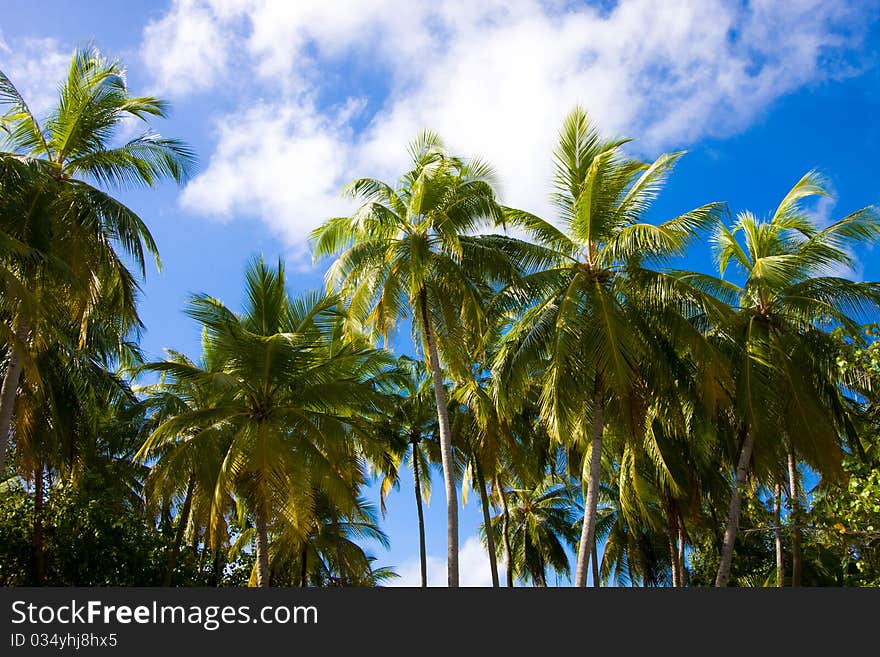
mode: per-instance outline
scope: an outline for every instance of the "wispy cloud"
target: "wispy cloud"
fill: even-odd
[[[558,1],[519,0],[472,3],[462,0],[348,0],[344,2],[247,0],[176,0],[167,15],[145,27],[142,52],[159,88],[177,96],[198,91],[217,99],[217,145],[204,170],[182,197],[190,210],[216,216],[252,215],[261,218],[293,245],[304,246],[307,231],[340,209],[339,182],[361,175],[392,176],[403,166],[404,146],[423,126],[440,131],[453,149],[486,157],[499,168],[507,202],[540,212],[547,211],[546,184],[551,172],[550,150],[562,118],[576,102],[587,106],[607,132],[639,136],[635,149],[646,154],[740,131],[757,119],[777,98],[813,81],[850,72],[850,57],[860,42],[865,22],[858,3],[812,0],[735,2],[719,0],[665,3],[648,0],[626,0],[608,10]],[[364,90],[364,77],[381,82]],[[243,85],[254,93],[232,94]],[[260,97],[256,108],[247,99]]]
[[[39,120],[43,118],[52,108],[57,96],[57,85],[63,78],[70,61],[72,51],[64,49],[57,40],[50,38],[6,38],[0,33],[0,68],[13,82]]]

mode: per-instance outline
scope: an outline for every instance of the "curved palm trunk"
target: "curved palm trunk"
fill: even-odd
[[[167,587],[171,586],[177,559],[189,517],[195,481],[195,475],[191,475],[187,487],[183,504],[175,533],[174,542],[168,556],[162,586]]]
[[[742,498],[742,489],[745,484],[754,444],[754,437],[751,431],[747,431],[744,438],[736,471],[734,485],[731,496],[726,529],[724,536],[720,561],[715,583],[715,587],[726,587],[729,579],[735,539],[738,531]]]
[[[486,529],[487,545],[492,583],[493,588],[497,588],[500,586],[497,565],[497,558],[495,547],[494,535],[491,529],[491,520],[488,496],[486,490],[486,484],[479,461],[475,456],[474,463],[481,501],[484,526]]]
[[[427,587],[427,574],[426,545],[424,519],[421,488],[418,446],[418,440],[414,438],[411,442],[412,444],[412,455],[414,486],[414,491],[417,509],[418,519],[419,542],[420,556],[421,582],[421,587]]]
[[[424,289],[420,292],[420,308],[427,347],[429,364],[435,395],[438,415],[442,466],[447,504],[447,546],[448,586],[456,589],[459,585],[459,553],[457,495],[455,482],[448,409],[438,351],[430,313],[427,303],[427,295]]]
[[[268,533],[266,513],[264,505],[262,502],[257,505],[255,512],[256,548],[257,587],[269,587],[270,574],[268,548]]]
[[[595,384],[590,472],[587,484],[587,495],[584,506],[584,516],[581,536],[578,550],[576,571],[574,587],[585,587],[587,580],[587,563],[595,542],[595,531],[598,496],[598,489],[601,471],[602,437],[604,426],[604,391],[601,379],[597,376]]]
[[[800,512],[798,488],[798,475],[795,456],[792,448],[789,445],[788,460],[789,500],[791,508],[792,540],[792,588],[801,586],[802,566]]]
[[[509,531],[509,511],[507,503],[506,494],[497,476],[495,477],[495,487],[498,492],[501,501],[502,513],[502,534],[503,554],[506,573],[506,586],[513,589],[514,583],[512,564],[512,555]]]
[[[34,557],[35,579],[37,585],[42,586],[45,580],[45,561],[43,527],[44,485],[43,467],[40,464],[34,471],[34,497],[33,520],[33,541]]]
[[[591,558],[593,581],[593,588],[600,588],[601,586],[600,571],[597,546],[595,540],[594,542],[591,554]]]
[[[782,489],[781,484],[777,483],[775,487],[774,502],[774,515],[775,523],[774,532],[776,559],[776,587],[783,587],[785,574],[784,566],[781,519],[781,507]]]
[[[22,371],[22,362],[15,348],[10,348],[9,360],[0,390],[0,475],[4,474],[7,448],[10,438],[11,424],[17,390]],[[24,319],[19,319],[16,331],[16,337],[20,343],[24,343],[29,332],[28,322]]]

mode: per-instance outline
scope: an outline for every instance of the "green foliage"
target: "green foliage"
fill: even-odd
[[[734,546],[734,558],[729,581],[729,586],[761,587],[775,577],[775,547],[772,527],[775,521],[772,514],[761,501],[750,496],[744,499],[739,531]],[[720,524],[708,527],[704,532],[694,533],[693,551],[690,561],[690,582],[691,586],[704,587],[714,585],[719,562],[724,526]]]
[[[863,459],[855,456],[846,456],[843,464],[848,480],[846,484],[828,487],[817,494],[814,505],[810,513],[810,525],[818,545],[837,554],[842,572],[840,585],[851,586],[880,586],[880,437],[875,433]]]
[[[170,536],[156,528],[141,510],[121,505],[122,491],[106,482],[90,481],[81,486],[61,485],[53,487],[42,514],[45,542],[45,585],[66,586],[153,586],[161,581]],[[35,585],[35,555],[32,531],[33,523],[33,497],[20,486],[13,486],[0,497],[0,542],[3,553],[0,562],[0,584],[7,586]],[[193,559],[188,559],[177,568],[178,583],[197,581],[197,568]]]

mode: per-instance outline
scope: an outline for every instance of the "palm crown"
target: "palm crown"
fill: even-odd
[[[586,584],[586,561],[593,539],[606,398],[610,395],[629,426],[639,426],[634,405],[643,362],[663,362],[651,353],[657,344],[646,320],[646,303],[663,306],[669,300],[656,298],[655,288],[669,289],[663,273],[646,267],[650,262],[661,263],[682,252],[690,240],[722,211],[721,204],[711,203],[657,225],[644,222],[644,216],[680,154],[662,155],[650,165],[625,157],[620,150],[625,141],[603,139],[583,111],[577,107],[565,121],[555,153],[556,171],[553,199],[562,228],[529,213],[511,209],[506,219],[531,233],[544,250],[545,266],[513,282],[501,297],[502,303],[528,308],[506,335],[495,366],[495,375],[509,382],[505,395],[524,400],[537,373],[543,372],[542,411],[555,437],[564,441],[584,435],[584,417],[592,416],[591,466],[576,584]]]
[[[219,433],[230,434],[213,492],[218,501],[231,492],[244,500],[256,523],[258,556],[257,579],[262,586],[268,585],[268,555],[269,525],[287,527],[294,535],[308,532],[313,518],[315,486],[326,493],[334,503],[343,507],[355,483],[363,478],[359,458],[372,449],[361,423],[383,403],[376,379],[388,363],[386,357],[359,341],[342,340],[340,318],[336,298],[314,294],[291,300],[286,291],[283,267],[273,270],[260,261],[254,261],[247,271],[247,309],[239,316],[217,300],[203,295],[194,297],[187,312],[205,326],[219,369],[208,370],[177,360],[149,364],[145,368],[213,389],[214,394],[204,407],[181,412],[161,423],[146,441],[142,452],[147,455],[183,434],[205,444]]]
[[[151,187],[167,176],[180,183],[189,174],[195,158],[184,143],[148,132],[121,145],[114,145],[114,136],[124,120],[165,116],[165,102],[151,97],[130,95],[120,63],[104,59],[93,46],[75,51],[56,105],[42,126],[9,78],[0,71],[0,105],[7,110],[0,118],[0,166],[2,198],[0,202],[0,246],[7,293],[1,299],[11,325],[2,329],[14,351],[0,391],[0,469],[3,463],[15,392],[23,368],[32,362],[29,354],[39,349],[39,344],[55,342],[59,315],[80,327],[79,347],[86,346],[89,324],[102,317],[117,325],[121,338],[141,327],[136,308],[137,281],[115,249],[121,248],[144,273],[146,253],[159,257],[156,244],[140,216],[98,186],[138,183]],[[38,384],[40,375],[36,368],[28,366],[31,383]]]

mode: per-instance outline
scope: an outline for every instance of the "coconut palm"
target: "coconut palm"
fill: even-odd
[[[739,213],[731,230],[719,221],[713,240],[720,278],[691,272],[678,275],[681,281],[729,303],[736,311],[717,323],[714,336],[729,349],[735,383],[731,416],[736,440],[732,447],[735,474],[716,585],[727,585],[737,530],[743,489],[750,471],[771,475],[785,457],[788,446],[817,471],[832,478],[839,473],[842,454],[840,440],[844,410],[838,387],[837,365],[838,347],[827,331],[835,326],[858,341],[860,320],[877,317],[880,283],[855,282],[838,274],[853,264],[852,247],[880,239],[880,223],[873,208],[864,208],[822,228],[803,206],[806,199],[827,194],[818,175],[810,171],[788,192],[769,218],[763,221],[748,211]],[[732,264],[741,282],[723,278]]]
[[[352,319],[376,335],[386,338],[398,320],[411,317],[415,343],[423,349],[434,387],[447,508],[448,585],[458,586],[458,511],[447,395],[444,386],[444,366],[454,377],[467,374],[485,325],[483,306],[487,282],[507,281],[513,275],[505,248],[514,242],[500,237],[474,236],[483,221],[500,219],[501,212],[495,197],[493,171],[486,163],[449,156],[439,136],[425,131],[409,147],[412,165],[396,186],[370,178],[355,179],[343,192],[364,202],[352,216],[331,219],[312,233],[315,260],[339,254],[327,273],[327,286],[347,298]]]
[[[232,497],[215,496],[218,475],[222,470],[223,459],[229,448],[231,433],[205,425],[190,427],[175,440],[166,440],[158,451],[142,454],[142,458],[148,457],[152,462],[144,488],[147,505],[154,513],[160,509],[166,514],[176,505],[178,511],[173,541],[168,552],[167,563],[162,585],[170,587],[184,536],[190,524],[195,535],[201,527],[205,529],[204,544],[218,556],[231,536],[225,518],[235,508]],[[150,431],[179,414],[197,412],[208,408],[220,397],[215,386],[187,378],[163,377],[158,383],[143,387],[140,392],[146,394],[145,404],[151,409]],[[220,375],[224,364],[214,348],[206,330],[202,338],[202,355],[197,364],[180,352],[169,350],[167,362]],[[196,434],[209,429],[209,435],[196,439]]]
[[[144,122],[150,117],[164,117],[168,106],[158,98],[132,95],[127,88],[124,69],[119,62],[107,60],[92,46],[75,51],[66,79],[60,88],[58,102],[43,124],[39,123],[10,79],[0,71],[0,105],[7,109],[0,119],[3,136],[0,160],[23,163],[16,171],[27,173],[14,184],[19,192],[14,198],[27,201],[24,212],[14,212],[5,198],[0,211],[5,244],[4,270],[13,272],[31,294],[45,278],[64,278],[76,320],[85,325],[94,309],[113,301],[130,328],[138,325],[135,304],[137,284],[116,249],[120,249],[144,274],[146,253],[159,257],[152,236],[140,216],[100,188],[133,185],[154,186],[167,177],[179,182],[185,179],[194,161],[191,151],[178,140],[163,138],[149,131],[118,146],[113,140],[122,122],[132,118]],[[28,294],[18,294],[7,300],[9,325],[3,329],[12,344],[0,392],[0,470],[2,470],[12,418],[14,401],[30,341],[44,339],[55,318],[51,308],[34,307]],[[4,176],[17,167],[3,164],[0,171]],[[14,276],[6,278],[7,286],[13,284]]]
[[[167,443],[188,435],[193,442],[211,441],[219,431],[231,433],[213,494],[218,501],[231,493],[241,500],[254,522],[257,561],[255,579],[259,586],[269,586],[269,526],[276,524],[293,532],[307,533],[313,521],[315,504],[313,492],[318,487],[342,508],[355,494],[362,477],[359,461],[369,447],[364,422],[382,407],[382,398],[375,381],[388,364],[387,357],[359,341],[340,340],[340,316],[336,298],[315,294],[293,299],[287,294],[283,264],[271,269],[261,259],[250,263],[246,273],[246,312],[236,315],[219,301],[203,294],[193,297],[186,312],[202,324],[223,367],[221,372],[205,370],[195,365],[173,361],[148,364],[145,369],[166,373],[178,380],[215,387],[216,395],[205,408],[187,409],[166,420],[154,430],[142,448],[142,458],[161,451]]]
[[[399,486],[400,469],[407,461],[412,470],[414,496],[416,504],[418,524],[421,587],[427,587],[427,559],[423,503],[430,501],[431,487],[431,467],[440,460],[437,432],[436,406],[432,389],[423,363],[402,355],[398,360],[392,376],[399,386],[392,413],[380,422],[376,432],[389,440],[388,458],[376,465],[381,475],[380,493],[382,513],[385,512],[387,497],[391,489]]]
[[[305,540],[282,533],[273,543],[273,575],[284,569],[289,569],[282,578],[304,587],[310,584],[317,586],[375,586],[397,576],[390,568],[373,568],[374,558],[358,542],[365,539],[386,548],[390,545],[387,535],[379,528],[376,510],[361,497],[352,499],[348,508],[344,510],[332,505],[322,491],[315,491],[316,509],[314,524]]]
[[[494,376],[507,382],[505,394],[516,398],[529,389],[535,373],[545,371],[541,409],[554,437],[563,443],[581,439],[587,432],[585,424],[590,419],[589,457],[584,466],[585,514],[574,585],[585,586],[587,561],[595,543],[595,520],[606,412],[610,403],[635,432],[640,424],[640,364],[651,363],[658,367],[665,359],[662,353],[651,353],[655,346],[643,309],[644,302],[672,306],[674,287],[666,283],[666,274],[649,268],[681,253],[694,236],[718,216],[723,206],[713,202],[657,225],[644,222],[644,216],[681,153],[667,154],[648,164],[625,157],[620,148],[626,141],[603,139],[584,111],[577,107],[565,120],[555,152],[556,167],[554,201],[562,228],[531,214],[510,209],[505,220],[527,231],[546,251],[545,259],[552,264],[516,281],[501,297],[510,307],[525,306],[525,312],[508,333],[494,368]]]
[[[604,538],[604,547],[600,573],[601,582],[606,584],[612,579],[619,585],[664,586],[677,581],[681,573],[675,562],[679,552],[672,544],[676,537],[666,522],[662,491],[658,489],[654,464],[647,456],[647,452],[625,443],[621,451],[605,461],[604,468],[609,471],[600,489],[600,505],[597,522],[597,534]]]
[[[566,548],[574,548],[577,542],[576,520],[577,516],[570,489],[550,475],[537,484],[511,488],[505,492],[509,509],[509,527],[512,558],[512,570],[514,578],[525,581],[530,581],[535,585],[543,587],[548,585],[547,574],[548,568],[559,576],[568,577],[571,572]],[[491,522],[490,530],[483,526],[484,533],[493,532],[500,540],[503,518],[497,515]]]

